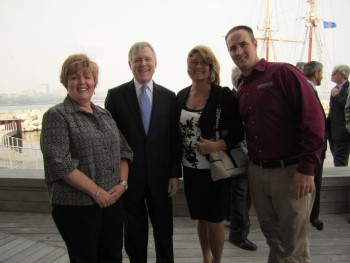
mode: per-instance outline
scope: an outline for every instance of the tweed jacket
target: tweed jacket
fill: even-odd
[[[109,112],[93,104],[93,114],[83,111],[68,95],[63,102],[52,107],[45,113],[43,117],[41,138],[40,142],[44,160],[45,179],[48,187],[49,195],[52,204],[63,205],[91,205],[95,203],[92,197],[66,183],[63,178],[76,168],[82,172],[102,188],[107,191],[119,182],[120,159],[126,159],[132,162],[133,154],[124,137],[120,132],[115,122]]]

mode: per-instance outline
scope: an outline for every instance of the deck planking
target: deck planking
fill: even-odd
[[[65,245],[61,238],[49,213],[9,212],[0,211],[0,262],[9,263],[22,262],[65,263],[69,261]],[[313,263],[350,263],[350,225],[348,221],[350,214],[321,214],[320,219],[324,221],[325,225],[323,232],[311,227],[311,245],[310,249]],[[201,252],[196,231],[194,222],[188,217],[174,217],[174,251],[176,263],[201,263]],[[251,228],[249,239],[258,245],[258,250],[255,252],[246,251],[238,248],[228,242],[228,236],[229,230],[228,223],[225,223],[225,232],[226,238],[223,256],[222,263],[229,263],[233,262],[240,263],[262,263],[267,261],[268,247],[258,225],[257,218],[253,215],[251,218]],[[155,262],[154,242],[150,235],[149,250],[149,262]],[[124,252],[124,262],[129,262]]]

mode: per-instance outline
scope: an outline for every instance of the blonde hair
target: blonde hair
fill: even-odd
[[[81,69],[83,69],[89,73],[92,73],[95,83],[96,86],[98,82],[98,74],[99,72],[97,64],[89,59],[86,54],[75,54],[70,56],[64,61],[64,62],[62,66],[60,77],[60,81],[67,90],[68,84],[68,80],[69,76],[76,73]]]
[[[198,45],[193,48],[192,48],[188,54],[187,61],[187,63],[190,63],[190,59],[195,53],[199,53],[205,62],[209,64],[210,70],[210,83],[218,85],[220,84],[220,66],[219,62],[213,52],[209,47],[202,45]]]

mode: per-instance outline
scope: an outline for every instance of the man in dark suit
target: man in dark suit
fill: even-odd
[[[348,131],[350,135],[350,92],[348,92],[348,95],[345,107],[345,116],[346,128]],[[348,222],[350,223],[350,218]]]
[[[134,77],[131,81],[109,90],[105,103],[106,109],[110,111],[112,115],[134,153],[133,162],[130,166],[128,189],[123,198],[125,215],[125,248],[131,263],[147,263],[148,231],[148,216],[152,224],[156,255],[156,262],[163,262],[170,263],[174,262],[173,249],[173,231],[172,196],[176,194],[181,174],[180,161],[176,143],[177,125],[175,118],[176,97],[175,93],[155,83],[152,79],[157,63],[155,51],[148,42],[138,42],[133,45],[129,52],[128,62]],[[151,107],[151,115],[148,125],[143,117],[148,114],[143,110],[144,96],[147,96],[147,102]]]
[[[350,92],[348,92],[348,95],[345,107],[345,115],[346,127],[349,133],[350,133]]]
[[[250,225],[249,211],[251,207],[251,197],[249,191],[249,183],[247,174],[243,174],[243,175],[232,177],[231,188],[231,200],[230,216],[229,220],[230,222],[230,226],[229,241],[233,244],[241,248],[246,250],[253,251],[257,250],[257,245],[250,241],[248,237],[250,230]],[[233,67],[231,74],[231,79],[233,86],[232,92],[237,99],[237,89],[239,77],[241,76],[241,70],[237,67]]]
[[[326,135],[325,138],[325,142],[323,150],[320,157],[320,164],[316,166],[314,171],[315,193],[315,199],[310,216],[310,221],[313,227],[314,227],[318,230],[323,230],[323,226],[324,226],[323,222],[319,220],[320,204],[320,196],[322,180],[323,168],[324,160],[326,156],[327,144]],[[320,62],[314,61],[310,61],[304,65],[303,72],[307,79],[316,96],[320,103],[320,107],[324,116],[325,121],[326,118],[323,107],[319,99],[318,94],[316,87],[320,85],[323,78],[323,66]]]
[[[330,106],[329,114],[327,118],[327,122],[328,136],[330,145],[330,149],[333,155],[334,166],[348,166],[349,157],[350,151],[350,134],[347,130],[345,124],[345,113],[344,111],[349,88],[349,83],[348,79],[350,70],[347,65],[338,65],[333,68],[331,81],[337,84],[331,91]]]

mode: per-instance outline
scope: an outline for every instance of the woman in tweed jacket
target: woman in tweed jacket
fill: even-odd
[[[45,179],[48,187],[49,195],[52,206],[52,215],[58,229],[66,244],[71,262],[122,262],[123,227],[121,197],[127,189],[128,173],[128,163],[132,161],[133,154],[127,143],[109,112],[92,103],[91,99],[98,81],[98,66],[85,55],[79,54],[68,57],[62,66],[60,81],[66,87],[68,95],[63,102],[52,107],[44,114],[42,127],[41,142],[41,148],[44,159]]]

